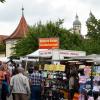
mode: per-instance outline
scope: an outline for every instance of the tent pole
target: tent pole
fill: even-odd
[[[27,70],[27,66],[28,62],[27,61],[28,57],[26,60],[25,69],[25,73]]]

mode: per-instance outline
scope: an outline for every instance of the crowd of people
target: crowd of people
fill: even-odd
[[[5,63],[1,62],[0,67],[0,100],[7,100],[7,99],[11,94],[12,96],[12,100],[41,100],[41,96],[42,90],[41,85],[43,88],[43,79],[41,74],[38,70],[38,67],[30,67],[32,68],[28,70],[28,73],[25,72],[27,71],[25,71],[23,66],[22,65],[15,67],[11,70],[11,67],[10,69],[7,63]]]
[[[7,100],[7,99],[10,95],[12,98],[12,100],[43,100],[45,99],[41,99],[41,98],[45,91],[44,90],[45,84],[45,80],[42,74],[39,70],[38,66],[34,66],[32,65],[26,70],[28,71],[25,71],[24,66],[21,64],[20,64],[17,66],[13,64],[13,66],[9,66],[9,64],[8,63],[0,62],[0,100]],[[65,84],[68,84],[68,88],[69,96],[68,100],[73,100],[75,93],[80,93],[78,92],[82,93],[83,92],[84,84],[85,83],[79,83],[79,79],[78,72],[77,74],[74,70],[74,72],[71,72],[69,78],[66,79],[68,79],[68,83]],[[95,87],[93,89],[94,93],[93,91],[94,100],[96,100],[97,99],[99,94],[98,93],[99,89],[97,92],[94,91],[98,89],[95,84]],[[88,99],[84,99],[82,100],[86,100]],[[97,84],[97,82],[94,83]],[[77,100],[79,100],[78,98]]]

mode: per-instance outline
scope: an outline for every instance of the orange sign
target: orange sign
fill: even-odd
[[[59,38],[40,38],[39,41],[39,48],[42,49],[58,49],[59,47]]]

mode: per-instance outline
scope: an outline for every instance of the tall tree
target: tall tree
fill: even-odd
[[[77,50],[83,50],[80,48],[82,45],[82,41],[80,37],[80,36],[70,33],[68,30],[62,27],[63,22],[64,21],[59,19],[57,22],[50,22],[52,21],[45,23],[47,24],[42,24],[40,21],[39,23],[35,25],[30,27],[29,30],[30,31],[26,34],[28,34],[26,37],[19,41],[18,42],[14,48],[13,48],[16,55],[18,56],[22,56],[30,53],[38,49],[38,39],[43,37],[44,38],[55,37],[59,37],[60,43],[60,48],[62,49]]]
[[[4,53],[6,49],[5,44],[4,43],[0,43],[0,53]]]
[[[99,30],[98,32],[98,21],[92,13],[91,11],[88,19],[86,23],[87,27],[87,36],[90,38],[97,38]]]
[[[87,24],[88,34],[87,32],[88,39],[84,41],[84,44],[82,45],[86,46],[84,48],[87,52],[87,53],[91,54],[92,53],[100,54],[100,18],[99,20],[95,18],[95,17],[90,11],[90,16],[87,21],[86,24]]]
[[[0,0],[1,3],[2,1],[2,3],[6,1],[4,0]]]

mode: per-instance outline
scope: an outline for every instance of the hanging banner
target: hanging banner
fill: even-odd
[[[82,51],[78,51],[70,50],[62,50],[59,52],[61,56],[69,57],[73,57],[86,56],[86,52]]]
[[[44,70],[51,71],[65,71],[65,65],[57,64],[59,65],[52,64],[48,65],[50,64],[45,64],[44,69]]]
[[[59,47],[59,38],[39,38],[39,49],[58,49]]]
[[[44,51],[40,51],[39,53],[40,57],[51,57],[52,55],[52,50],[46,50]]]

